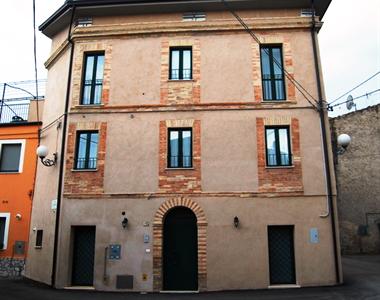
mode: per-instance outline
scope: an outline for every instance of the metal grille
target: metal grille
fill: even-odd
[[[73,285],[88,286],[92,286],[93,284],[94,255],[95,239],[95,227],[91,226],[78,226],[74,228],[74,246],[72,283]]]
[[[294,250],[293,235],[294,226],[269,226],[268,229],[269,254],[270,264],[270,284],[294,284],[295,282]]]

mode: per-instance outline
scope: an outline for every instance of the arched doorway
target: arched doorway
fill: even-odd
[[[183,207],[174,207],[166,215],[164,220],[163,237],[163,286],[164,290],[198,290],[198,258],[197,219],[194,213],[189,208]]]

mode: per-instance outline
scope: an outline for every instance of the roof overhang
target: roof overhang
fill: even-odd
[[[106,16],[132,14],[161,13],[190,12],[188,11],[220,11],[227,10],[221,0],[128,0],[67,0],[58,10],[43,23],[39,28],[45,35],[51,38],[70,23],[71,15],[74,5],[75,7],[75,17],[98,16]],[[227,0],[233,10],[260,9],[280,9],[303,8],[310,8],[312,0]],[[317,15],[322,18],[332,0],[316,0],[314,4]]]

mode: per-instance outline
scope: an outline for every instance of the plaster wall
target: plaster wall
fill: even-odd
[[[267,225],[295,225],[295,259],[297,284],[305,286],[334,284],[335,277],[332,248],[330,219],[323,219],[318,216],[325,206],[323,197],[271,198],[234,198],[230,197],[206,198],[193,198],[205,211],[208,224],[207,229],[207,290],[268,288],[269,284],[269,275]],[[143,242],[144,232],[152,238],[152,223],[156,210],[166,199],[161,198],[145,199],[103,199],[65,199],[64,203],[63,214],[67,216],[62,222],[61,253],[59,264],[60,271],[58,282],[59,287],[70,285],[71,264],[70,239],[71,225],[96,225],[96,237],[94,285],[97,290],[110,290],[115,289],[116,274],[129,274],[134,276],[134,291],[152,291],[152,255],[153,239],[148,243]],[[122,244],[121,260],[107,260],[107,282],[103,283],[104,259],[104,248],[110,244]],[[310,243],[309,228],[318,228],[320,242],[315,244]],[[122,211],[126,212],[129,222],[127,230],[121,227]],[[240,216],[240,226],[237,230],[233,225],[234,215]],[[148,275],[148,281],[141,280],[144,273]],[[149,222],[150,226],[144,227],[143,222]],[[146,249],[150,249],[151,253],[146,253]]]

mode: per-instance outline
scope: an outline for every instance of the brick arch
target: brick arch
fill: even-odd
[[[166,201],[159,207],[155,215],[153,225],[153,288],[156,292],[162,290],[162,277],[163,255],[162,251],[163,239],[163,223],[165,215],[173,208],[182,206],[191,209],[197,218],[198,240],[198,289],[203,292],[207,287],[207,220],[204,211],[198,203],[190,199],[182,197],[177,197]]]

